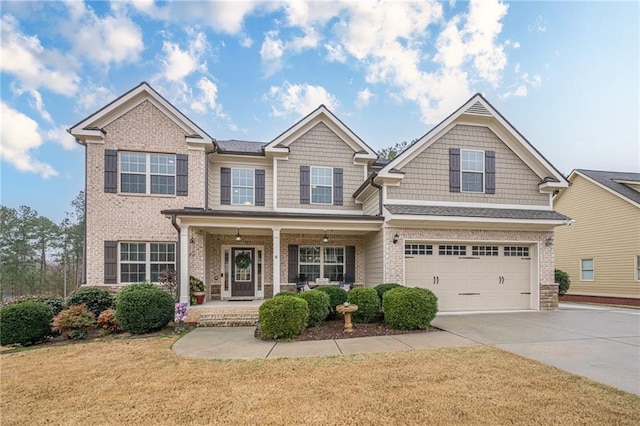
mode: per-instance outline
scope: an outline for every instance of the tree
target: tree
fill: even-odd
[[[397,143],[391,147],[383,148],[385,149],[380,150],[379,154],[379,158],[390,161],[394,159],[402,152],[414,144],[418,140],[414,138],[411,142],[405,141]]]

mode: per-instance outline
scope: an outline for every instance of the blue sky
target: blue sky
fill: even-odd
[[[565,175],[575,168],[640,172],[640,21],[639,2],[503,2],[492,0],[477,2],[256,2],[160,2],[137,0],[125,2],[1,2],[1,203],[11,207],[26,205],[59,222],[76,194],[84,187],[84,151],[65,130],[142,81],[146,81],[214,138],[269,141],[323,102],[374,150],[419,137],[479,91]]]

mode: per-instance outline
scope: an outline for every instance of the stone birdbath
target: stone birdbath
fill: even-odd
[[[347,302],[344,303],[336,306],[336,311],[344,315],[345,321],[345,325],[344,332],[349,333],[353,332],[353,328],[351,320],[351,314],[359,309],[357,305],[353,305]]]

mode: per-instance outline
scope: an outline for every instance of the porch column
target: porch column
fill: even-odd
[[[273,281],[273,295],[274,295],[280,292],[280,228],[272,228],[273,234],[273,265],[272,269]]]
[[[189,257],[188,253],[189,247],[189,242],[188,238],[189,228],[188,226],[182,226],[180,233],[180,251],[179,255],[180,261],[180,275],[179,279],[180,287],[180,303],[189,303],[190,299],[189,276]]]

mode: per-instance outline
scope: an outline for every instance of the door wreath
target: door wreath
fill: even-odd
[[[251,264],[251,257],[249,253],[244,252],[239,254],[235,257],[235,265],[240,269],[244,269],[248,268]]]

